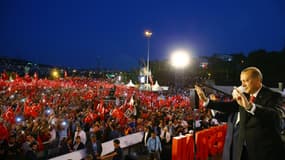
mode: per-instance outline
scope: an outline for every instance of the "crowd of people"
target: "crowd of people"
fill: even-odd
[[[33,159],[48,158],[61,155],[85,148],[88,153],[88,157],[94,159],[105,159],[101,157],[102,149],[101,143],[111,140],[133,133],[143,131],[145,136],[142,142],[144,154],[152,152],[153,141],[148,142],[149,137],[157,136],[162,146],[156,149],[160,152],[162,159],[167,159],[171,158],[171,138],[182,134],[186,134],[193,130],[193,119],[198,130],[214,125],[219,125],[218,121],[213,119],[211,112],[202,108],[194,109],[190,107],[190,100],[187,94],[172,95],[166,92],[155,92],[141,91],[135,88],[130,88],[123,85],[116,85],[107,81],[99,81],[88,78],[75,78],[67,77],[63,79],[47,80],[49,79],[40,79],[36,76],[25,75],[24,77],[17,76],[13,79],[7,79],[3,72],[0,81],[0,112],[1,116],[0,123],[0,157],[7,159]]]

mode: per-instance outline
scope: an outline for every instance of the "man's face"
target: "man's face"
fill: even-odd
[[[32,149],[35,151],[36,151],[38,147],[37,148],[37,144],[33,144],[35,145],[32,145]]]
[[[77,144],[78,143],[82,142],[81,141],[81,140],[78,136],[76,139]]]
[[[251,71],[246,71],[248,72],[242,72],[240,76],[240,78],[243,88],[244,86],[245,92],[245,93],[252,94],[256,92],[259,88],[261,84],[261,80],[258,78],[254,78],[251,73]]]
[[[113,142],[114,148],[118,148],[119,144]]]
[[[154,138],[156,137],[156,134],[155,133],[151,133],[151,137]]]

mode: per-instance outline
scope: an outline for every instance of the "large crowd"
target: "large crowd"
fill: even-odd
[[[176,94],[166,92],[157,92],[141,91],[136,88],[115,84],[105,80],[96,80],[88,78],[67,77],[53,80],[43,79],[39,79],[36,75],[32,76],[27,74],[21,78],[16,73],[13,79],[8,79],[6,73],[2,73],[0,81],[0,157],[6,159],[27,159],[31,157],[37,157],[37,159],[57,156],[75,151],[84,148],[88,148],[88,144],[92,142],[92,138],[102,143],[122,136],[141,131],[145,131],[150,129],[160,137],[163,145],[171,144],[171,138],[183,134],[187,134],[193,130],[193,120],[197,131],[213,125],[219,125],[219,121],[213,119],[211,112],[202,108],[198,108],[194,109],[190,107],[191,102],[188,93]],[[166,131],[169,138],[164,137]]]

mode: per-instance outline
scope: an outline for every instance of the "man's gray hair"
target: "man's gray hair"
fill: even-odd
[[[250,71],[251,72],[251,76],[255,78],[259,78],[262,82],[263,78],[263,76],[260,70],[256,67],[248,67],[244,69],[243,68],[242,73]]]

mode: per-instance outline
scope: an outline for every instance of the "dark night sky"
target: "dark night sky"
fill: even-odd
[[[151,29],[153,33],[150,44],[150,59],[166,59],[172,51],[178,48],[185,48],[190,50],[194,56],[209,55],[216,53],[233,53],[242,52],[246,54],[251,51],[263,48],[269,51],[282,49],[285,45],[285,0],[187,0],[183,1],[179,0],[174,1],[162,0],[59,0],[0,0],[0,56],[5,56],[30,60],[39,63],[85,68],[96,68],[99,60],[101,67],[116,69],[129,69],[138,65],[138,59],[146,59],[147,53],[147,41],[143,34],[145,29]]]

